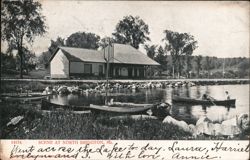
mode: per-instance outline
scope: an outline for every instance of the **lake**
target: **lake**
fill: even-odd
[[[141,89],[138,91],[124,90],[115,90],[109,94],[109,99],[113,98],[115,101],[124,102],[145,103],[149,103],[166,102],[172,105],[171,116],[179,120],[183,120],[189,123],[195,124],[200,117],[205,115],[214,122],[218,122],[235,117],[238,114],[245,113],[249,113],[249,87],[248,83],[243,85],[219,85],[199,86],[171,88],[161,89]],[[185,97],[199,98],[205,93],[217,99],[225,99],[225,91],[228,91],[232,99],[236,99],[236,103],[235,107],[216,106],[192,105],[172,103],[171,99],[173,95],[179,95]],[[88,93],[90,94],[73,95],[75,94],[63,95],[54,95],[50,100],[51,102],[59,104],[72,105],[80,105],[87,106],[92,103],[93,104],[104,104],[105,98],[105,93],[102,94],[98,93]]]

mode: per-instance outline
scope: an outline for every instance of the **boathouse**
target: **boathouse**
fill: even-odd
[[[146,75],[146,70],[150,67],[159,65],[159,64],[140,51],[129,45],[119,44],[115,43],[108,46],[104,49],[100,50],[95,50],[79,48],[65,47],[58,47],[54,54],[50,57],[50,74],[51,78],[59,78],[82,77],[89,77],[94,76],[105,77],[106,70],[108,65],[109,70],[108,71],[110,78],[144,78]]]

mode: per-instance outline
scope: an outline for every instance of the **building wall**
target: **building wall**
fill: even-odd
[[[99,67],[101,64],[102,68],[102,73],[105,74],[105,67],[103,63],[92,63],[92,72],[93,74],[98,76],[99,74]]]
[[[84,64],[91,64],[92,66],[92,74],[98,76],[99,74],[99,66],[102,66],[102,71],[103,75],[105,72],[104,68],[104,64],[102,63],[98,63],[82,62],[70,62],[70,74],[84,74]]]
[[[83,73],[84,71],[84,62],[70,62],[70,73]]]
[[[69,62],[67,58],[62,52],[63,51],[59,50],[58,51],[52,60],[51,59],[50,66],[50,70],[51,78],[69,78]]]

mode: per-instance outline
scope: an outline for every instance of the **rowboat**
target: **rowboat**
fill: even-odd
[[[1,99],[4,101],[34,101],[43,99],[47,97],[48,96],[50,95],[33,94],[35,95],[14,95],[16,96],[10,95],[1,95]]]
[[[107,104],[109,105],[107,106],[114,107],[142,107],[153,106],[153,104],[141,104],[133,103],[119,102],[112,102]]]
[[[211,105],[215,105],[230,106],[235,106],[236,99],[222,100],[208,99],[210,100],[195,99],[191,98],[183,97],[174,96],[172,99],[172,102],[186,103],[191,104],[198,104]]]
[[[110,113],[127,114],[141,114],[145,113],[149,110],[154,107],[153,105],[137,106],[132,107],[132,106],[127,107],[123,106],[112,106],[102,105],[98,105],[90,104],[89,109],[94,112],[103,112]]]
[[[78,111],[84,111],[88,109],[88,107],[84,106],[80,106],[68,105],[58,104],[51,102],[50,102],[47,100],[43,99],[41,105],[41,110],[63,110]]]

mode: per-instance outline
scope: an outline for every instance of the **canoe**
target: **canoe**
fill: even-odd
[[[84,111],[88,109],[88,107],[86,106],[80,106],[68,105],[58,104],[50,102],[47,100],[43,99],[42,102],[41,106],[41,110],[63,110],[78,111]]]
[[[55,110],[40,110],[42,111],[38,111],[40,112],[44,115],[50,114],[53,113],[57,113],[61,111]],[[70,113],[76,114],[80,115],[78,114],[91,114],[91,111],[89,110],[85,110],[83,111],[70,111]]]
[[[194,99],[185,97],[181,97],[175,96],[172,98],[172,102],[188,103],[191,104],[198,104],[211,105],[215,105],[230,106],[235,106],[236,99],[222,100],[210,100]]]
[[[127,114],[139,114],[146,113],[149,109],[153,108],[153,105],[138,106],[132,107],[131,106],[129,107],[110,106],[104,105],[98,105],[90,104],[90,105],[89,109],[93,111],[94,112],[103,112],[110,113]]]
[[[9,95],[1,95],[1,99],[5,101],[34,101],[43,99],[47,97],[48,96],[50,95],[40,95],[36,94],[34,95],[19,95],[15,96]]]
[[[152,106],[153,108],[153,104],[141,104],[133,103],[119,102],[114,102],[107,104],[111,107],[143,107]]]

